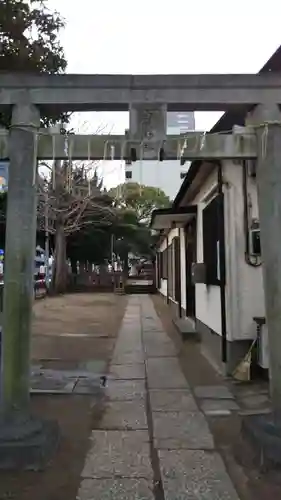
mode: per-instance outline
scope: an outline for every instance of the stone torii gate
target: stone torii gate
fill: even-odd
[[[2,416],[0,426],[0,466],[17,466],[22,460],[18,452],[25,444],[26,450],[24,463],[30,466],[47,459],[57,434],[56,428],[32,418],[29,413],[29,360],[33,282],[33,265],[36,231],[36,176],[37,158],[66,158],[64,137],[40,131],[40,113],[44,114],[46,109],[60,111],[115,111],[130,110],[130,129],[127,136],[74,136],[69,138],[68,149],[72,159],[100,159],[109,157],[134,159],[181,158],[183,162],[188,159],[257,158],[257,175],[264,279],[266,296],[266,312],[270,344],[272,388],[276,422],[281,424],[281,337],[280,333],[281,313],[281,169],[279,163],[279,152],[281,141],[281,119],[279,108],[281,101],[281,73],[269,73],[256,75],[61,75],[43,76],[2,74],[0,82],[0,111],[12,107],[12,121],[9,135],[0,134],[0,158],[10,160],[7,219],[2,362],[2,383],[1,392]],[[204,135],[196,133],[178,137],[166,137],[166,111],[209,110],[230,110],[237,106],[254,107],[254,127],[237,130],[231,135]]]

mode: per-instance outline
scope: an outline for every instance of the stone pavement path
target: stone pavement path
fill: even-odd
[[[82,474],[77,500],[239,500],[220,456],[214,449],[214,442],[204,415],[199,409],[179,365],[176,348],[164,330],[149,296],[130,296],[109,370],[108,386],[106,390],[106,401],[103,416],[97,428],[92,431],[89,450]]]

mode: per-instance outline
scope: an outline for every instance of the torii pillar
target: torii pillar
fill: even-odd
[[[262,263],[265,298],[266,321],[268,328],[270,363],[270,385],[273,408],[273,415],[266,415],[252,416],[244,421],[244,428],[250,435],[259,449],[260,457],[265,461],[281,464],[281,114],[278,105],[269,101],[256,107],[251,117],[251,122],[256,130],[258,150],[257,173],[258,200],[261,237]]]
[[[30,352],[32,309],[34,289],[34,260],[36,240],[37,170],[37,135],[40,124],[40,114],[38,109],[30,103],[25,103],[14,106],[9,137],[9,155],[10,159],[6,235],[4,282],[4,298],[1,375],[0,438],[0,468],[10,469],[19,468],[39,468],[48,460],[57,441],[58,433],[57,425],[34,418],[30,414],[29,394],[30,390]]]

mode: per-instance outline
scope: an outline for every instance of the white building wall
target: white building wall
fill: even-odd
[[[221,335],[221,311],[220,290],[220,286],[209,286],[200,283],[195,285],[195,298],[196,318],[218,334]],[[209,203],[204,200],[217,184],[217,174],[215,171],[206,181],[202,187],[200,192],[192,202],[192,204],[197,204],[197,263],[203,263],[203,229],[202,214],[203,210],[207,205]]]
[[[229,262],[231,285],[228,296],[228,302],[232,312],[232,327],[229,332],[230,340],[247,339],[255,338],[256,334],[256,326],[253,320],[253,316],[265,316],[265,311],[262,266],[254,267],[246,263],[245,254],[245,243],[244,224],[243,220],[244,214],[243,187],[243,169],[242,165],[225,162],[225,175],[227,182],[227,187],[225,191],[226,204],[227,212],[225,216],[225,226],[231,228],[231,232],[226,240],[228,248],[228,254],[227,259]],[[248,188],[248,202],[251,207],[250,214],[250,218],[258,218],[257,188],[255,179],[248,176],[247,180]]]
[[[160,287],[159,289],[160,293],[166,297],[167,297],[167,280],[161,278],[160,281]]]
[[[170,230],[168,237],[168,244],[170,245],[172,243],[173,239],[179,235],[179,230],[178,228],[174,228]]]
[[[168,236],[168,245],[170,245],[175,237],[179,236],[179,231],[180,233],[180,241],[182,246],[182,232],[183,230],[178,228],[174,228],[169,231]],[[167,296],[167,280],[161,278],[160,282],[160,286],[159,290],[162,295]],[[184,287],[185,285],[185,273],[183,277],[182,261],[182,257],[184,257],[184,263],[185,261],[184,250],[181,245],[181,287],[183,287],[182,283],[182,279],[184,279]],[[167,239],[165,238],[163,242],[162,242],[160,246],[159,251],[162,252],[167,248]],[[186,295],[184,291],[184,299]],[[174,264],[174,258],[173,260],[173,266]],[[181,288],[181,289],[183,293],[183,288]],[[173,276],[174,274],[174,269],[173,271]],[[182,296],[182,301],[183,299],[183,294]],[[182,303],[182,308],[183,306],[183,301]],[[173,300],[172,297],[171,300]]]
[[[230,161],[223,162],[225,233],[226,271],[226,304],[227,338],[230,341],[251,339],[256,337],[256,326],[253,320],[253,316],[265,316],[265,311],[262,266],[253,267],[246,263],[245,256],[245,240],[243,216],[244,212],[242,174],[242,165],[234,164]],[[203,284],[196,284],[196,318],[221,336],[221,311],[220,286],[207,286]],[[213,172],[201,188],[200,192],[192,202],[192,204],[197,204],[198,211],[197,220],[197,262],[203,262],[203,240],[202,211],[211,200],[206,201],[205,199],[217,185],[217,172]],[[184,229],[180,228],[181,283],[182,308],[186,308],[186,289],[185,248]],[[248,200],[250,204],[252,218],[258,218],[257,190],[255,178],[248,177]],[[173,238],[179,234],[177,228],[169,231],[168,240],[170,245]],[[167,280],[161,280],[160,292],[167,296]],[[159,248],[162,252],[166,247],[166,239]]]
[[[244,211],[242,179],[242,165],[237,165],[229,161],[223,163],[224,193],[226,271],[226,305],[227,337],[228,341],[252,339],[256,337],[256,326],[253,320],[253,316],[264,316],[265,312],[262,267],[253,267],[247,264],[245,258],[245,241],[243,215]],[[203,284],[196,284],[196,317],[214,331],[221,335],[221,311],[220,286],[207,286]],[[206,205],[204,199],[217,184],[217,174],[215,171],[207,180],[192,203],[198,204],[197,231],[197,262],[203,262],[203,241],[202,212]],[[258,218],[257,194],[256,183],[254,179],[248,177],[248,191],[251,204],[252,218]]]
[[[160,278],[160,286],[159,291],[163,296],[167,297],[167,280],[162,278]],[[160,246],[159,251],[162,252],[167,248],[167,242],[166,237],[162,242]]]

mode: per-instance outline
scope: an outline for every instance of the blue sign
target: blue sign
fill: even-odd
[[[8,188],[9,167],[9,162],[5,161],[0,161],[0,193],[6,192]]]

